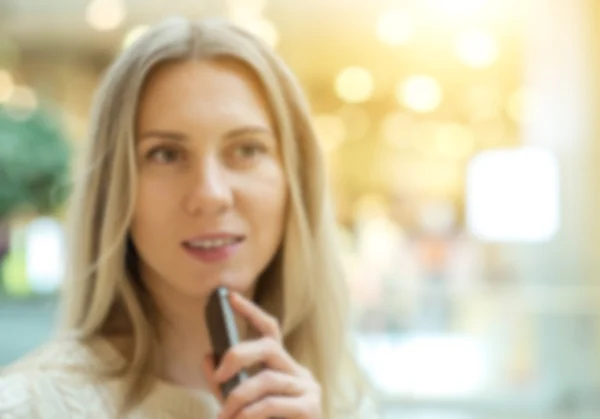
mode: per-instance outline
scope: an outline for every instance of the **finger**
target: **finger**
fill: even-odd
[[[258,364],[262,364],[267,368],[293,375],[301,376],[302,369],[284,349],[279,342],[277,342],[271,338],[266,337],[257,340],[242,342],[231,348],[226,352],[220,364],[215,373],[215,379],[219,382],[224,382],[228,380],[243,369],[249,369]]]
[[[219,384],[215,377],[215,364],[214,357],[211,353],[205,356],[202,366],[203,371],[208,385],[210,390],[217,398],[221,403],[225,403],[220,389]]]
[[[277,418],[299,418],[297,419],[319,418],[320,407],[316,401],[309,400],[305,397],[268,396],[242,409],[233,419],[254,419]]]
[[[232,418],[245,407],[261,399],[271,395],[300,396],[303,390],[302,383],[297,377],[271,370],[266,370],[250,378],[235,388],[226,400],[221,414],[219,419],[228,419]]]
[[[247,299],[243,296],[237,293],[232,292],[230,295],[230,299],[233,309],[244,318],[264,336],[270,337],[278,341],[281,341],[281,333],[279,323],[276,318],[270,315],[253,302]]]

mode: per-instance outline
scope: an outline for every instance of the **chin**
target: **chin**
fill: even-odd
[[[256,281],[255,276],[251,275],[243,274],[235,274],[231,275],[227,275],[222,278],[218,286],[223,286],[227,288],[232,291],[242,294],[248,295],[253,289]]]
[[[180,283],[179,287],[180,291],[193,298],[206,298],[218,287],[225,287],[234,292],[246,295],[251,295],[255,287],[257,275],[253,275],[247,270],[228,270],[219,275],[215,274],[203,275],[197,272],[190,275],[189,280],[184,284]],[[198,279],[204,276],[203,280]]]

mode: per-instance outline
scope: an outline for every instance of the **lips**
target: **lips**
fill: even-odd
[[[245,239],[244,235],[221,231],[217,231],[215,232],[207,233],[193,237],[183,242],[183,246],[188,249],[200,251],[204,250],[205,251],[215,250],[236,245]]]
[[[232,245],[241,242],[244,238],[241,236],[231,236],[227,237],[213,237],[199,238],[191,240],[184,242],[185,246],[190,248],[202,250],[209,250],[216,249]]]
[[[183,247],[188,255],[192,256],[195,259],[205,263],[209,263],[224,262],[228,260],[238,252],[245,237],[240,235],[226,234],[211,234],[197,237],[183,242]]]

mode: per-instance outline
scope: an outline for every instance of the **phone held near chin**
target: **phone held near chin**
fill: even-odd
[[[214,355],[215,368],[219,366],[223,357],[228,349],[239,343],[239,334],[236,323],[234,313],[229,301],[229,290],[224,287],[219,287],[210,295],[205,312],[205,317],[209,333],[212,348]],[[222,394],[223,399],[226,399],[233,389],[248,377],[247,371],[243,370],[219,386]]]

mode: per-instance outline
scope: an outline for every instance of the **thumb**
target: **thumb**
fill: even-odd
[[[225,402],[222,396],[220,386],[216,379],[215,381],[214,374],[216,369],[215,365],[214,356],[212,353],[205,355],[203,365],[203,371],[208,385],[210,390],[215,396],[219,401],[222,405]]]

